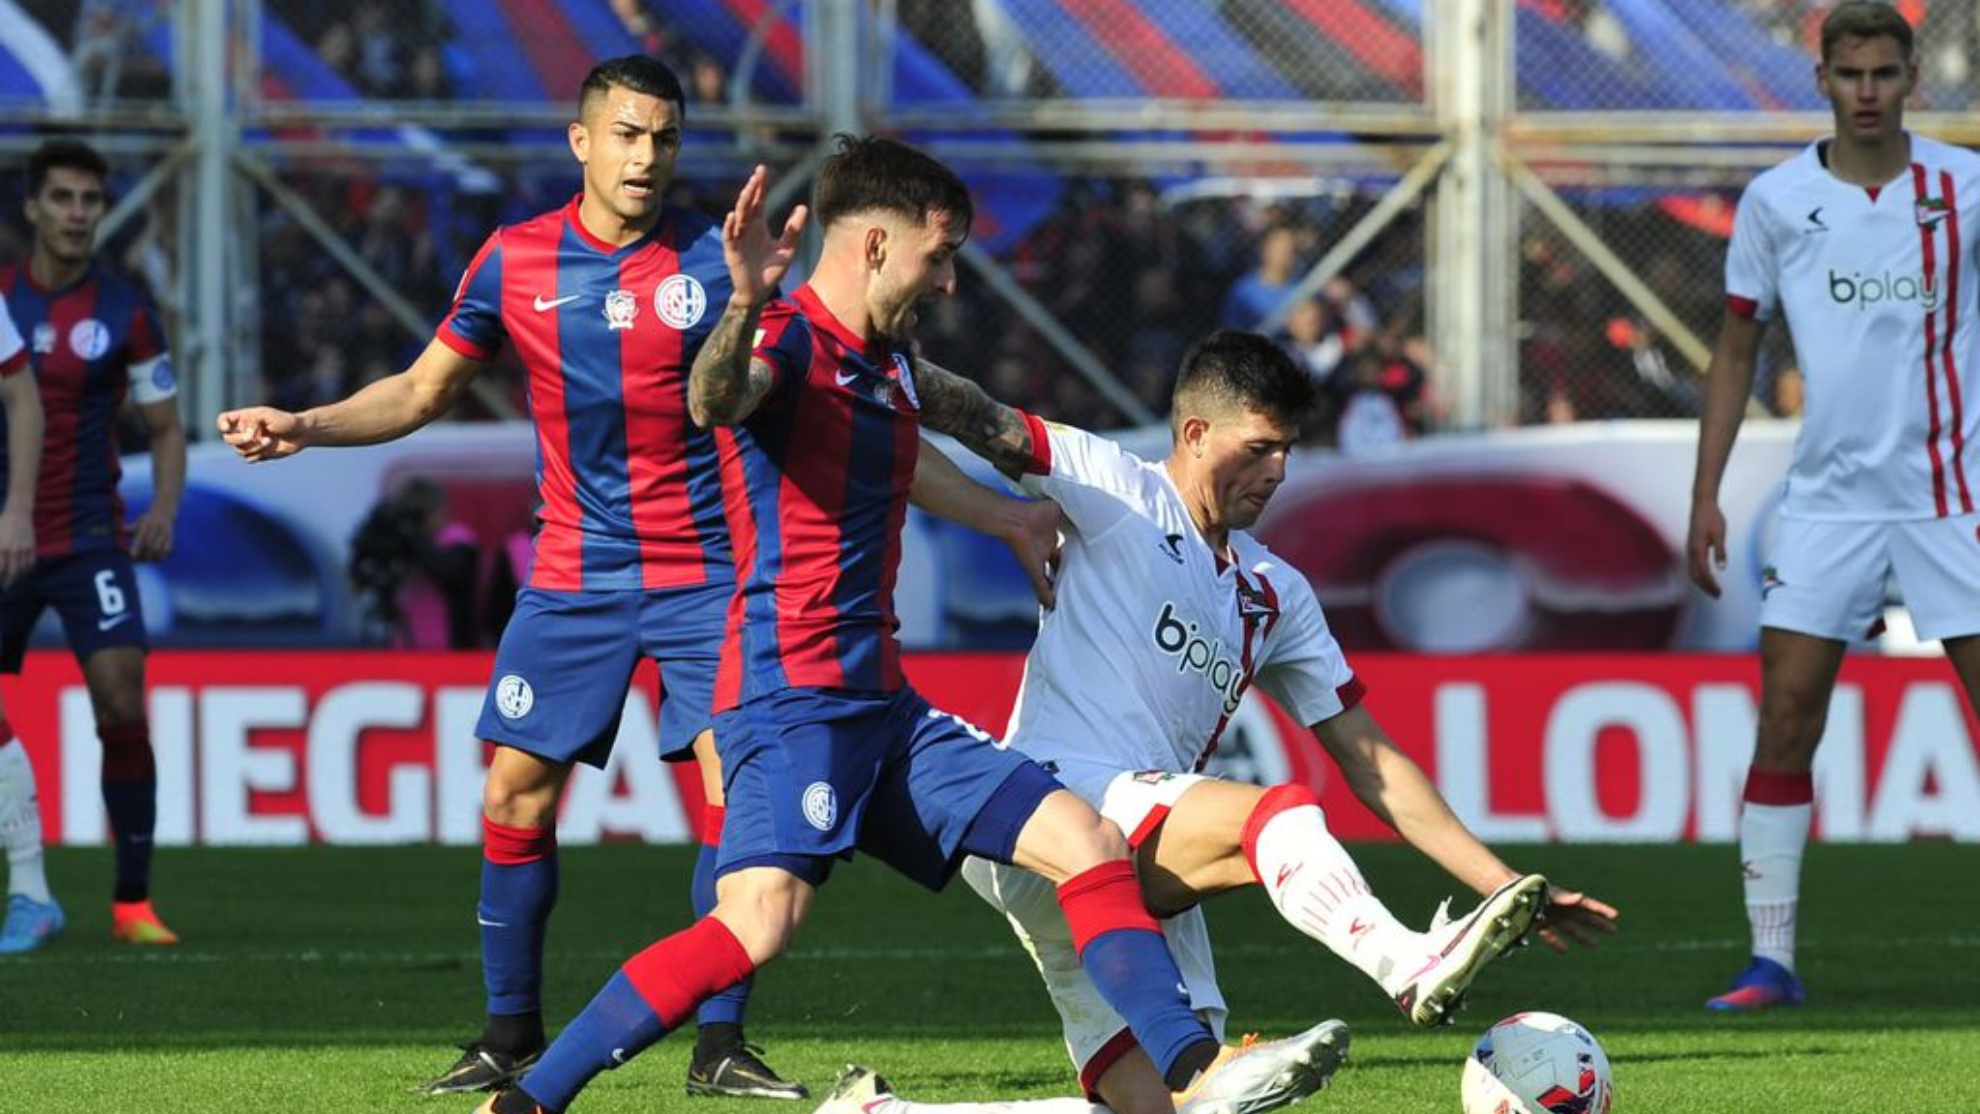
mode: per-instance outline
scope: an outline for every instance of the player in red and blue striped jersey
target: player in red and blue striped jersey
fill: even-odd
[[[45,420],[34,507],[35,565],[22,581],[0,594],[0,672],[19,673],[30,632],[44,608],[54,607],[84,674],[102,747],[101,790],[116,847],[111,933],[119,941],[143,945],[175,945],[179,938],[161,922],[150,901],[152,845],[156,815],[156,772],[145,707],[146,630],[132,561],[168,557],[186,473],[186,437],[176,403],[176,385],[162,330],[147,295],[93,260],[96,230],[107,209],[108,165],[99,153],[79,140],[58,139],[45,142],[29,159],[26,210],[34,237],[28,264],[0,273],[0,282],[14,326],[26,337]],[[154,493],[149,507],[127,528],[118,483],[122,474],[115,427],[127,398],[135,402],[149,430]],[[42,940],[59,930],[62,916],[50,897]],[[23,950],[11,914],[0,950]],[[13,734],[0,711],[0,740]]]
[[[722,459],[739,579],[717,690],[717,732],[731,806],[718,863],[720,901],[710,915],[629,959],[519,1082],[481,1107],[492,1114],[562,1112],[597,1073],[615,1067],[680,1025],[707,996],[742,979],[786,948],[835,862],[863,849],[933,889],[945,885],[966,853],[1027,866],[1059,884],[1058,893],[1083,963],[1106,998],[1129,1023],[1170,1087],[1231,1108],[1265,1112],[1317,1089],[1334,1063],[1319,1046],[1335,1039],[1325,1028],[1239,1056],[1226,1053],[1178,992],[1181,976],[1142,900],[1122,835],[1036,765],[966,722],[931,707],[902,678],[892,598],[902,524],[919,465],[919,413],[907,343],[920,301],[954,292],[954,258],[968,232],[973,207],[962,183],[936,161],[893,141],[849,138],[821,167],[816,194],[825,247],[812,281],[787,302],[763,308],[791,261],[806,213],[794,212],[775,243],[761,221],[767,176],[757,168],[723,227],[734,293],[693,367],[688,396],[697,421],[731,428]]]
[[[312,445],[363,445],[402,437],[438,417],[505,344],[513,345],[524,367],[537,447],[540,526],[532,564],[499,647],[477,734],[495,746],[484,793],[484,861],[479,904],[488,1017],[483,1032],[429,1088],[434,1094],[479,1090],[504,1083],[532,1063],[545,1044],[541,1005],[543,940],[558,888],[555,822],[563,788],[576,761],[602,767],[617,733],[626,690],[641,656],[657,661],[661,682],[660,743],[664,758],[700,757],[709,806],[693,892],[697,912],[713,906],[713,846],[721,830],[721,782],[708,727],[715,652],[734,578],[712,436],[687,421],[686,369],[730,291],[717,228],[706,217],[663,203],[681,146],[686,101],[677,76],[656,59],[630,55],[597,65],[584,81],[569,143],[583,170],[583,191],[565,206],[495,232],[472,260],[435,338],[411,367],[337,403],[297,414],[256,407],[221,414],[221,433],[250,461],[277,459]],[[779,1077],[742,1040],[746,987],[710,1005],[687,1083],[691,1093],[803,1098],[806,1089]]]
[[[335,404],[297,415],[257,406],[219,415],[220,432],[249,461],[279,459],[311,445],[362,445],[403,437],[437,417],[505,342],[515,346],[525,367],[538,448],[541,522],[531,569],[502,639],[477,733],[495,746],[484,794],[485,852],[479,905],[488,1018],[483,1032],[428,1090],[447,1094],[499,1086],[527,1068],[543,1048],[542,945],[559,880],[554,826],[560,794],[575,761],[602,766],[615,736],[632,670],[641,656],[655,658],[661,674],[661,750],[669,758],[699,757],[709,808],[692,892],[697,915],[713,908],[715,848],[723,827],[722,782],[710,731],[710,702],[733,572],[713,436],[687,420],[687,367],[731,291],[717,228],[703,217],[661,204],[678,154],[684,105],[676,76],[651,58],[631,57],[602,63],[586,80],[570,142],[584,170],[584,191],[571,205],[496,232],[473,260],[438,333],[412,367]],[[742,1039],[746,984],[705,1003],[688,1093],[802,1099],[806,1089],[775,1074]],[[984,499],[951,463],[918,480],[923,507],[1042,553],[1040,518],[1007,498]]]

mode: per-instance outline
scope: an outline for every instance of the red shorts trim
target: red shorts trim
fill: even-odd
[[[1079,1071],[1080,1082],[1088,1100],[1097,1104],[1103,1102],[1097,1091],[1097,1084],[1107,1071],[1138,1045],[1131,1030],[1123,1029],[1103,1044]]]

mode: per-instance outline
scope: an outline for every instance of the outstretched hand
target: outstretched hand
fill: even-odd
[[[808,208],[801,204],[792,211],[779,237],[773,240],[766,218],[767,169],[759,164],[739,192],[734,208],[724,217],[722,242],[734,289],[733,301],[750,305],[761,305],[775,291],[795,258],[799,238],[808,217]]]
[[[269,407],[250,407],[224,412],[217,417],[216,426],[224,442],[250,463],[284,458],[300,451],[306,446],[304,423],[293,413]]]
[[[1615,908],[1591,896],[1550,884],[1547,889],[1547,901],[1541,913],[1541,927],[1537,935],[1550,949],[1564,953],[1569,950],[1569,941],[1584,947],[1597,947],[1603,938],[1616,932],[1615,919],[1620,915]]]

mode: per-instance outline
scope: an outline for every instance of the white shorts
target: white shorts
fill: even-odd
[[[1074,949],[1054,885],[1029,871],[970,857],[961,869],[962,878],[987,902],[1005,914],[1016,936],[1035,961],[1061,1019],[1067,1047],[1084,1089],[1092,1098],[1098,1078],[1135,1044],[1126,1022],[1110,1007],[1087,976]],[[1195,908],[1159,922],[1188,992],[1191,1008],[1201,1014],[1218,1040],[1223,1040],[1228,1009],[1217,983],[1207,927],[1201,909]],[[1183,791],[1206,777],[1189,774],[1144,773],[1118,775],[1108,787],[1101,812],[1131,836],[1152,834]]]
[[[1919,638],[1933,640],[1980,634],[1980,513],[1949,518],[1887,522],[1849,522],[1780,518],[1769,562],[1762,575],[1761,625],[1841,641],[1857,641],[1870,636],[1881,620],[1888,579],[1894,571]]]

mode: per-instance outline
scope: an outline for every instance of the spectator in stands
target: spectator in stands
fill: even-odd
[[[1287,224],[1275,224],[1266,229],[1259,242],[1257,267],[1236,280],[1228,291],[1220,318],[1222,327],[1247,330],[1256,328],[1290,293],[1299,276],[1297,272],[1299,245],[1297,229]]]
[[[1357,347],[1328,386],[1338,417],[1336,443],[1343,452],[1352,453],[1391,446],[1423,433],[1429,398],[1427,370],[1405,352],[1400,344],[1383,336]]]

